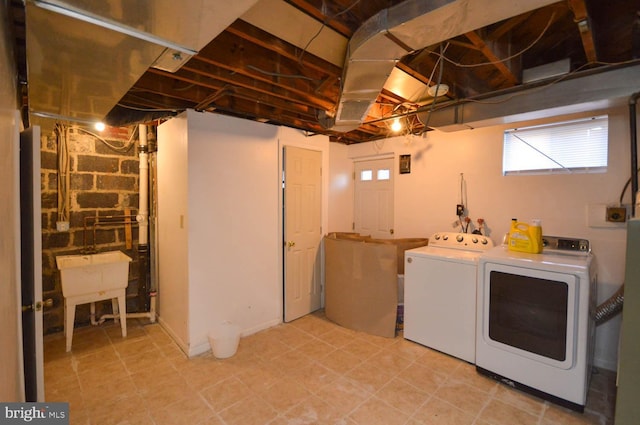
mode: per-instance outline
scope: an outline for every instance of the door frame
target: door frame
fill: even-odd
[[[20,132],[20,200],[21,222],[20,226],[21,244],[21,307],[30,306],[30,310],[22,311],[22,335],[25,400],[29,402],[44,402],[44,369],[42,281],[41,172],[41,152],[40,127],[34,126]]]
[[[286,127],[280,127],[278,130],[278,177],[279,181],[278,202],[278,231],[279,239],[284,245],[284,197],[282,183],[284,168],[284,146],[292,146],[315,151],[320,151],[322,155],[321,204],[321,216],[320,220],[322,227],[322,235],[326,235],[328,231],[328,198],[329,176],[329,137],[323,135],[307,136],[303,132]],[[282,322],[284,322],[284,292],[285,288],[284,269],[284,255],[283,244],[278,251],[279,261],[279,279],[281,283],[282,295],[280,298],[280,317]],[[324,250],[321,244],[321,251],[320,260],[322,263],[320,267],[322,291],[321,298],[321,308],[324,308],[324,284],[325,280],[324,259]]]

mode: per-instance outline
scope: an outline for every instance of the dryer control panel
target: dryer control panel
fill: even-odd
[[[556,253],[568,255],[585,255],[591,252],[590,242],[585,239],[550,236],[543,235],[543,251],[549,253]]]

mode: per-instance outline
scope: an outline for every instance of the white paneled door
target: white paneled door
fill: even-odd
[[[289,146],[284,146],[284,321],[288,322],[321,308],[321,282],[320,278],[321,252],[320,247],[322,238],[321,219],[321,170],[322,152]]]
[[[354,231],[363,235],[369,235],[375,238],[392,238],[394,232],[393,228],[394,222],[394,181],[393,158],[379,159],[355,162],[355,194],[354,217]]]

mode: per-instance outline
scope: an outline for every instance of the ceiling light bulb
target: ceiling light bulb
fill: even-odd
[[[402,125],[397,117],[393,122],[391,126],[391,130],[394,132],[398,132],[402,129]]]
[[[94,126],[95,129],[100,132],[104,131],[106,127],[104,123],[100,122],[96,122]]]

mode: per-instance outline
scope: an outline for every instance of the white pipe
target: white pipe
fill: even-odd
[[[150,292],[150,312],[130,313],[126,313],[126,319],[141,318],[148,318],[151,323],[155,323],[156,319],[156,300],[157,292]],[[98,319],[96,319],[95,308],[95,303],[91,303],[91,325],[100,325],[107,320],[112,319],[117,323],[121,314],[105,314],[101,315]]]
[[[148,219],[149,215],[148,204],[148,174],[149,170],[147,144],[147,126],[141,123],[139,126],[139,186],[140,190],[139,197],[139,208],[137,218],[139,225],[139,245],[148,245]]]
[[[141,123],[138,128],[139,136],[139,207],[136,219],[139,224],[139,245],[148,245],[148,228],[149,210],[148,206],[149,188],[149,162],[147,132],[147,126]],[[126,313],[126,318],[148,318],[153,324],[156,319],[156,292],[150,292],[150,311],[138,313]],[[120,314],[107,314],[101,315],[97,321],[95,317],[95,306],[92,302],[91,309],[91,321],[92,325],[102,324],[106,320],[110,319],[119,320]]]

